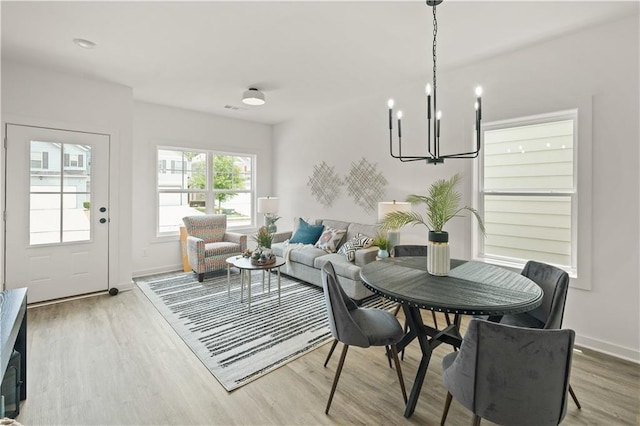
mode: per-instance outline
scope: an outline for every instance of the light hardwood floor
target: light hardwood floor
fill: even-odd
[[[330,345],[326,345],[231,393],[227,393],[182,341],[138,289],[114,296],[103,295],[32,308],[28,312],[28,399],[23,403],[18,421],[25,425],[158,425],[251,424],[298,425],[351,424],[405,424],[438,425],[446,394],[441,381],[441,359],[450,349],[442,345],[435,351],[415,413],[409,420],[403,417],[403,403],[395,371],[389,368],[382,348],[350,349],[329,416],[323,413],[339,356],[337,350],[327,369],[322,366]],[[638,365],[588,351],[575,354],[571,382],[583,406],[581,411],[570,400],[564,425],[640,425],[640,369]],[[411,344],[402,365],[407,386],[411,386],[418,362],[419,348]],[[471,423],[471,413],[454,401],[446,425],[467,425]]]

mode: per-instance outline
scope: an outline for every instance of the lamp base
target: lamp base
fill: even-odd
[[[397,230],[389,230],[388,232],[387,230],[388,249],[389,253],[393,253],[393,250],[395,246],[399,244],[400,240],[400,232]]]

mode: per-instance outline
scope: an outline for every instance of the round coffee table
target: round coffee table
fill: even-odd
[[[250,258],[241,257],[237,258],[235,257],[226,260],[229,265],[229,260],[232,260],[231,264],[240,270],[241,288],[241,303],[243,300],[244,278],[246,274],[248,277],[248,312],[251,312],[251,271],[256,270],[268,271],[268,290],[270,295],[271,270],[277,270],[278,288],[278,304],[280,304],[281,286],[281,282],[280,267],[286,263],[285,259],[280,257],[276,257],[275,262],[263,265],[256,265],[252,263]],[[263,275],[263,291],[264,289],[264,273]]]

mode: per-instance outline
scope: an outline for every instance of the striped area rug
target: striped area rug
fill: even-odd
[[[227,277],[226,272],[206,275],[203,283],[198,282],[195,274],[180,272],[137,278],[136,283],[143,292],[185,342],[228,392],[236,389],[332,340],[327,319],[323,292],[321,288],[285,276],[281,277],[281,302],[278,306],[277,278],[274,274],[271,279],[271,293],[262,287],[261,271],[253,271],[251,313],[248,313],[245,287],[244,302],[240,300],[239,274],[236,270],[231,277],[231,293],[227,294]],[[381,305],[380,298],[374,298],[367,306]]]

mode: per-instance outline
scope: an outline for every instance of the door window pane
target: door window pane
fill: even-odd
[[[91,147],[87,145],[40,141],[31,141],[31,165],[30,188],[31,199],[30,210],[30,245],[90,240],[90,183]]]
[[[84,204],[89,202],[89,194],[78,193],[80,194],[66,192],[63,196],[63,215],[62,242],[82,241],[86,241],[90,240],[90,210],[84,208]]]
[[[30,199],[30,245],[58,243],[60,242],[61,235],[60,231],[61,227],[61,211],[60,207],[61,203],[61,194],[31,194]]]

